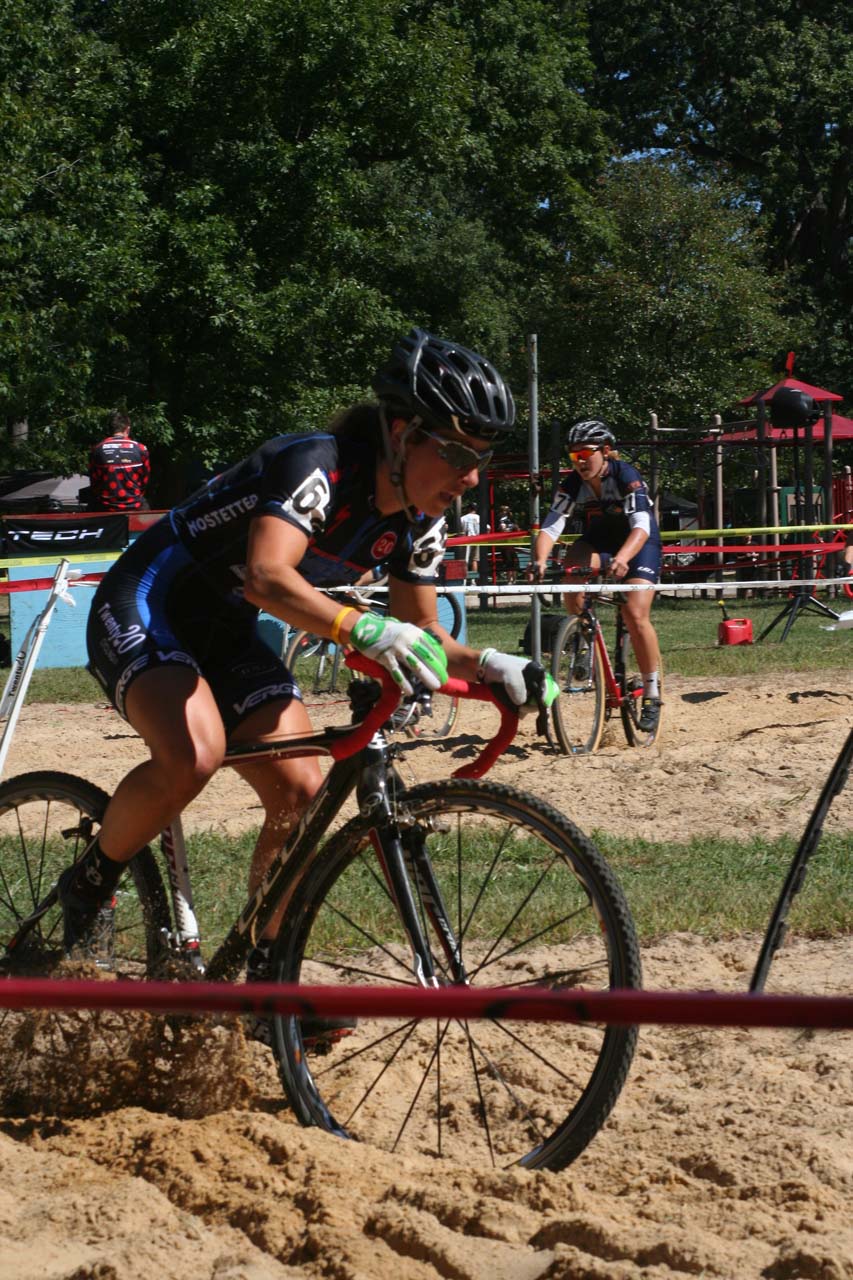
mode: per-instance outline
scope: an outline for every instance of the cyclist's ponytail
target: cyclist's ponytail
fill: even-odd
[[[327,432],[341,440],[369,441],[381,447],[382,438],[378,407],[375,403],[362,402],[337,414],[327,428]]]

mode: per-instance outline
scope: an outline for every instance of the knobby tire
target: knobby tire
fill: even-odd
[[[591,649],[579,635],[580,620],[574,616],[566,616],[558,626],[553,647],[551,673],[558,686],[558,695],[552,706],[552,722],[558,745],[563,753],[570,755],[590,754],[596,751],[600,743],[606,715],[606,686],[603,662],[597,646],[593,642]],[[583,656],[585,650],[588,662],[583,672],[576,670],[578,658]]]
[[[356,1030],[322,1057],[305,1049],[296,1017],[275,1017],[274,1046],[282,1082],[298,1120],[343,1137],[360,1138],[387,1149],[440,1156],[463,1163],[559,1170],[577,1157],[604,1124],[625,1081],[636,1042],[636,1028],[488,1020],[361,1020]],[[544,802],[503,785],[459,780],[421,785],[400,798],[401,831],[410,851],[425,845],[453,929],[450,939],[434,927],[425,898],[415,889],[421,920],[442,986],[453,982],[455,936],[465,971],[455,979],[486,986],[541,986],[564,990],[640,987],[640,951],[629,909],[615,877],[595,846],[566,818]],[[400,983],[416,987],[411,954],[376,854],[370,826],[358,817],[333,836],[288,907],[272,960],[277,981],[344,985]]]
[[[0,937],[4,945],[0,954],[0,970],[6,976],[45,976],[62,960],[62,914],[58,902],[53,902],[10,952],[7,944],[25,919],[47,900],[60,872],[79,858],[96,832],[109,799],[104,791],[86,780],[58,772],[42,771],[19,775],[0,784]],[[163,931],[169,928],[169,910],[163,883],[153,855],[148,847],[136,855],[117,886],[114,922],[115,976],[137,978],[152,975],[163,949]]]

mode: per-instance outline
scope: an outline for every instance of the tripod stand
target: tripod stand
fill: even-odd
[[[798,587],[793,590],[790,598],[782,609],[757,637],[756,644],[764,639],[777,625],[782,619],[786,619],[780,642],[785,640],[800,613],[810,610],[838,620],[839,614],[810,593],[807,587]],[[811,577],[811,559],[804,559],[801,555],[798,559],[798,575],[805,578]]]

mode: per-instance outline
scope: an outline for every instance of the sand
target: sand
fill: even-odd
[[[293,1276],[409,1280],[438,1276],[464,1280],[590,1280],[710,1276],[783,1280],[836,1280],[853,1275],[853,1033],[645,1027],[628,1082],[607,1125],[577,1162],[561,1173],[532,1173],[395,1155],[300,1128],[284,1106],[270,1056],[260,1045],[224,1048],[212,1037],[181,1079],[183,1091],[196,1089],[196,1113],[147,1110],[130,1076],[116,1081],[114,1105],[98,1116],[74,1114],[75,1064],[43,1047],[29,1054],[27,1115],[12,1107],[0,1126],[0,1271],[6,1280],[148,1280],[190,1276],[223,1280]],[[584,829],[680,840],[693,833],[799,835],[853,718],[853,688],[846,668],[814,676],[668,680],[663,741],[648,754],[628,750],[617,724],[595,758],[565,759],[542,745],[528,726],[489,775],[552,799]],[[36,768],[66,768],[110,788],[145,753],[134,733],[106,708],[25,706],[5,774]],[[714,942],[680,933],[643,949],[646,987],[745,991],[758,946],[757,936]],[[812,994],[853,990],[853,940],[792,939],[773,966],[778,988]],[[254,799],[239,780],[223,771],[188,814],[187,826],[232,831],[259,818]],[[481,710],[465,707],[454,744],[406,749],[403,768],[419,779],[441,775],[470,756],[487,728]],[[853,832],[853,801],[849,787],[831,810],[828,829]],[[109,1050],[109,1023],[98,1032]]]

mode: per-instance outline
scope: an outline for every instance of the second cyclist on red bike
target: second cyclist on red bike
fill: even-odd
[[[662,558],[660,535],[646,484],[635,467],[617,457],[613,432],[602,419],[592,418],[576,421],[567,432],[566,441],[573,470],[561,481],[535,544],[533,573],[541,579],[552,549],[570,521],[580,529],[580,538],[567,547],[563,567],[566,572],[582,567],[628,584],[656,584],[660,577]],[[639,726],[644,733],[656,730],[660,717],[660,653],[656,633],[650,618],[654,590],[627,592],[622,608],[637,663],[643,675],[642,713]],[[562,596],[567,612],[580,615],[584,593],[574,590]]]

